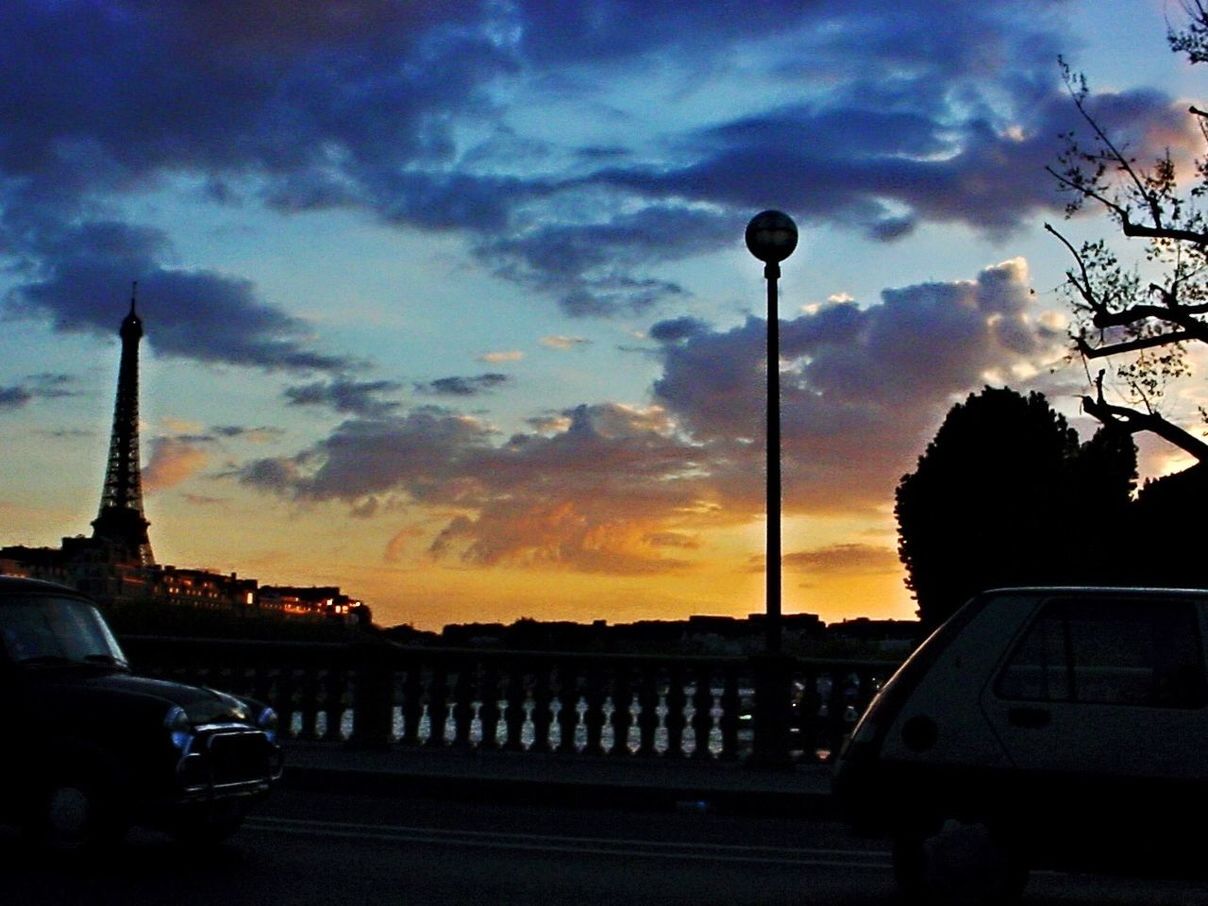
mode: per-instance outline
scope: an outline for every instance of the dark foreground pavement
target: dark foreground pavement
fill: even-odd
[[[643,810],[690,809],[728,814],[830,818],[837,814],[830,794],[830,766],[813,764],[764,769],[737,763],[698,762],[687,759],[650,759],[548,755],[535,753],[391,747],[387,750],[359,750],[337,744],[292,742],[286,748],[285,785],[292,789],[352,793],[386,794],[494,801],[503,804],[602,806]]]

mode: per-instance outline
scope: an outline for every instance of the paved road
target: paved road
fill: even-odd
[[[600,809],[503,807],[465,803],[283,791],[230,842],[208,853],[184,851],[157,835],[136,832],[107,864],[64,864],[14,845],[13,837],[0,838],[0,888],[4,901],[16,904],[167,904],[443,904],[663,904],[836,904],[840,906],[885,906],[894,902],[887,854],[873,842],[853,837],[831,822],[726,817],[687,809],[676,812],[623,812]],[[1026,902],[1035,906],[1152,904],[1156,906],[1208,906],[1208,894],[1191,884],[1126,882],[1047,874],[1035,879]]]

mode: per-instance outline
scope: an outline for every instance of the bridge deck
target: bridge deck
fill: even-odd
[[[830,766],[813,764],[778,768],[753,767],[744,764],[675,760],[545,755],[536,753],[392,747],[388,750],[361,750],[337,744],[287,741],[285,784],[296,788],[345,792],[418,795],[547,805],[556,804],[651,809],[680,808],[727,812],[828,817],[836,814],[830,795]]]

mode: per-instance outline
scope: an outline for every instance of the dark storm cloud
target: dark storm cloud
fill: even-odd
[[[740,0],[717,0],[702,4],[616,0],[570,3],[551,0],[522,4],[522,15],[527,26],[521,38],[524,53],[536,63],[618,63],[656,50],[710,48],[722,43],[755,38],[781,30],[801,17],[801,3],[782,0],[754,4]]]
[[[238,200],[250,182],[274,202],[303,186],[329,203],[365,203],[358,195],[380,184],[372,176],[401,164],[443,160],[450,151],[447,114],[495,70],[491,48],[479,29],[462,27],[479,15],[473,3],[431,12],[426,5],[367,2],[327,4],[144,2],[80,3],[13,2],[0,8],[0,244],[20,281],[7,300],[18,313],[48,316],[60,329],[114,329],[114,294],[138,277],[146,290],[149,340],[165,353],[236,364],[302,370],[339,370],[350,363],[317,350],[303,323],[259,299],[252,284],[234,277],[172,266],[178,253],[161,233],[124,222],[111,202],[125,192],[155,188],[176,174],[203,176],[218,196]],[[352,191],[320,193],[326,175],[342,166],[356,172],[357,184]]]
[[[585,223],[542,222],[506,235],[482,240],[478,250],[502,276],[535,288],[556,298],[563,310],[573,316],[605,316],[623,312],[639,312],[658,302],[686,295],[684,288],[673,282],[635,275],[643,267],[712,250],[733,239],[731,218],[716,211],[699,211],[670,200],[648,203],[633,213],[611,215],[604,221]],[[576,189],[567,188],[567,192],[573,199]]]
[[[326,406],[337,412],[369,417],[385,416],[398,407],[398,402],[381,398],[381,394],[397,391],[401,385],[390,381],[358,381],[345,378],[339,378],[329,381],[324,381],[286,388],[285,395],[291,405],[306,406]]]
[[[1052,3],[914,4],[818,4],[806,9],[761,5],[787,34],[797,33],[796,56],[767,52],[767,68],[799,82],[808,101],[749,114],[700,130],[668,134],[658,152],[626,155],[622,165],[604,159],[549,193],[579,213],[573,223],[552,219],[479,246],[501,273],[553,295],[571,315],[603,315],[641,309],[683,293],[683,287],[659,282],[641,273],[660,262],[726,246],[749,212],[775,203],[807,224],[841,224],[881,241],[894,241],[926,222],[956,222],[993,235],[1017,229],[1029,216],[1057,205],[1055,186],[1042,169],[1054,159],[1058,134],[1080,127],[1054,61],[1073,42],[1041,15]],[[557,56],[565,46],[604,66],[638,55],[685,54],[688,59],[711,59],[721,47],[759,38],[772,21],[757,15],[732,26],[739,5],[715,4],[686,30],[683,11],[656,10],[642,16],[643,29],[623,30],[624,3],[602,3],[551,17],[553,35],[573,26],[581,40],[535,45],[534,54]],[[1191,128],[1184,110],[1152,91],[1094,98],[1096,116],[1143,156],[1158,151]],[[602,195],[627,202],[593,213]],[[821,79],[830,86],[824,95],[810,90]]]
[[[1055,207],[1058,192],[1043,168],[1054,161],[1059,135],[1077,126],[1068,96],[1052,87],[1006,123],[987,110],[955,126],[944,108],[889,113],[860,106],[842,106],[820,111],[809,105],[781,109],[703,132],[692,139],[696,158],[682,168],[632,166],[598,171],[592,178],[605,186],[655,199],[692,197],[740,210],[755,210],[775,200],[805,223],[843,223],[880,240],[894,240],[923,222],[960,222],[978,231],[999,232],[1017,228],[1030,214]],[[1149,154],[1189,135],[1191,125],[1185,111],[1155,92],[1141,91],[1123,95],[1103,95],[1090,105],[1102,122],[1129,147]],[[703,232],[698,229],[686,233],[703,241]]]
[[[727,247],[751,210],[776,203],[807,223],[843,225],[888,242],[929,221],[959,222],[989,232],[1010,230],[1055,199],[1041,167],[1053,158],[1055,136],[1076,120],[1053,61],[1073,40],[1059,24],[1059,4],[1037,0],[953,4],[936,0],[864,3],[634,2],[536,3],[250,2],[15,0],[0,7],[0,243],[16,281],[8,307],[50,319],[62,329],[112,330],[114,297],[134,278],[145,281],[149,339],[166,354],[272,368],[340,373],[353,363],[319,349],[305,323],[263,300],[247,280],[190,266],[190,250],[175,248],[164,234],[128,221],[119,200],[186,178],[219,204],[262,203],[284,212],[351,206],[403,227],[462,232],[486,267],[556,300],[571,315],[635,313],[686,295],[687,289],[655,272],[660,263]],[[510,123],[506,98],[608,106],[601,89],[641,70],[681,82],[606,137],[532,138]],[[1095,100],[1107,118],[1138,139],[1131,147],[1142,157],[1186,128],[1186,116],[1158,94],[1139,92]],[[748,107],[687,124],[676,103],[716,76],[752,83]],[[773,82],[802,100],[758,108],[759,85]]]
[[[468,397],[490,392],[508,383],[511,379],[508,375],[497,373],[485,373],[480,375],[467,377],[455,376],[437,379],[426,383],[416,385],[417,392],[439,396]]]

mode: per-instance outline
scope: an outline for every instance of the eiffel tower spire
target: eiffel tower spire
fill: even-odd
[[[122,344],[115,408],[107,468],[98,514],[93,523],[93,538],[113,544],[125,557],[146,566],[154,564],[148,533],[149,522],[143,514],[138,431],[138,346],[143,334],[142,323],[136,312],[137,281],[133,287],[129,314],[123,319],[119,332]]]

